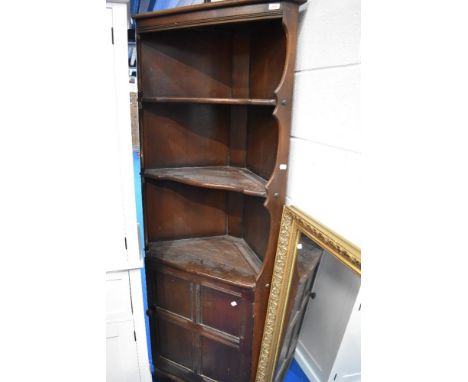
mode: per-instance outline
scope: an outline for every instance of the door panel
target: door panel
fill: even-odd
[[[245,320],[244,310],[244,303],[239,295],[229,293],[204,286],[201,286],[200,290],[201,312],[201,323],[234,336],[239,337],[243,334],[242,332],[243,320]]]
[[[106,344],[106,381],[111,382],[131,382],[140,381],[136,344],[134,337],[134,326],[133,321],[127,321],[111,323],[107,323]]]
[[[201,372],[203,375],[218,381],[229,382],[237,382],[242,381],[240,373],[241,373],[240,366],[241,355],[238,346],[227,344],[202,336],[200,338],[201,358]]]
[[[191,301],[192,289],[192,283],[190,282],[166,273],[158,272],[157,271],[155,280],[156,284],[156,305],[169,311],[192,320],[192,305]]]
[[[192,370],[194,369],[193,335],[193,332],[179,325],[174,321],[170,321],[160,315],[158,315],[156,319],[156,325],[157,329],[155,335],[158,346],[157,347],[157,353],[161,356],[169,360]]]
[[[107,273],[106,278],[106,322],[112,322],[128,320],[132,320],[131,294],[130,289],[129,276],[127,271],[120,272]]]

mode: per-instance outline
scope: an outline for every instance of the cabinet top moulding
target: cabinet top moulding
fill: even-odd
[[[205,10],[219,9],[229,7],[257,4],[280,3],[275,1],[267,0],[225,0],[209,3],[204,3],[186,6],[182,6],[169,9],[161,10],[157,11],[140,13],[133,16],[135,19],[140,20],[157,16],[161,16],[181,14]],[[306,2],[308,0],[283,0],[280,2],[288,2],[295,3],[300,5]]]
[[[151,12],[142,13],[134,16],[137,21],[137,33],[146,33],[172,29],[199,27],[205,25],[211,25],[250,21],[270,19],[279,19],[283,17],[283,7],[281,4],[287,3],[302,4],[307,0],[288,0],[275,2],[266,0],[225,0],[213,3],[204,3]]]
[[[164,97],[142,97],[141,100],[142,102],[155,103],[184,103],[207,104],[215,104],[238,105],[249,105],[272,106],[276,105],[275,99],[261,99],[239,98],[224,98],[182,97]]]

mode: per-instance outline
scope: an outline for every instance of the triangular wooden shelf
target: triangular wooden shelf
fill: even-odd
[[[226,190],[240,192],[249,195],[266,197],[266,185],[267,181],[245,168],[226,166],[207,166],[205,167],[186,167],[172,168],[146,169],[143,175],[148,178],[159,179],[165,179],[200,187]]]
[[[148,256],[156,258],[163,263],[182,270],[188,272],[208,277],[239,286],[254,288],[256,278],[261,266],[261,262],[250,247],[243,239],[227,235],[210,237],[181,239],[149,243],[149,251]]]

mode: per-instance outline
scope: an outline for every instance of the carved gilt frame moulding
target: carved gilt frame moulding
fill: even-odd
[[[306,235],[318,245],[339,260],[345,265],[360,276],[361,272],[361,253],[359,248],[295,207],[291,206],[285,206],[283,211],[269,299],[256,377],[256,382],[271,382],[273,379],[281,343],[281,339],[292,280],[297,254],[296,248],[301,234]]]

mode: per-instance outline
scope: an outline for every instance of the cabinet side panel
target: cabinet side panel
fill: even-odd
[[[273,109],[268,107],[256,108],[251,107],[249,110],[247,128],[247,141],[246,164],[249,169],[265,179],[269,179],[272,174],[276,162],[278,143],[278,129],[277,122],[273,116]]]
[[[286,37],[280,20],[275,20],[268,23],[262,24],[253,30],[250,49],[251,54],[250,65],[250,92],[252,98],[269,98],[273,97],[275,89],[279,85],[283,72],[286,54]]]
[[[270,217],[268,212],[263,205],[264,200],[260,198],[245,196],[244,199],[244,217],[243,217],[245,233],[244,234],[244,239],[262,260],[264,258],[267,244],[270,226]]]
[[[282,1],[281,6],[283,10],[282,28],[287,41],[285,45],[286,50],[284,60],[277,64],[283,66],[283,72],[279,83],[275,89],[275,97],[278,103],[274,112],[274,116],[277,128],[277,139],[275,163],[270,167],[272,172],[267,185],[268,193],[265,205],[269,212],[271,221],[268,243],[262,269],[257,280],[253,342],[252,355],[252,370],[251,381],[255,380],[255,371],[257,370],[267,307],[268,296],[270,291],[268,287],[272,276],[282,210],[285,199],[289,150],[291,114],[296,48],[298,11],[297,4]],[[267,361],[263,358],[260,365],[263,369]]]
[[[183,238],[222,235],[226,234],[226,192],[217,190],[203,189],[169,181],[146,181],[145,186],[145,200],[146,222],[149,241],[170,240]]]

